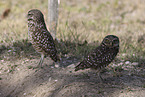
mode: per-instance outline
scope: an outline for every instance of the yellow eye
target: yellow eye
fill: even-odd
[[[114,40],[113,43],[116,44],[118,43],[118,40]]]
[[[114,40],[113,43],[113,45],[114,47],[119,46],[119,41],[118,40]]]
[[[106,44],[109,44],[110,42],[107,38],[105,41]]]

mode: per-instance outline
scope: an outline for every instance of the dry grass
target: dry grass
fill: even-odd
[[[57,38],[61,41],[57,45],[58,50],[60,57],[65,57],[62,64],[66,65],[74,66],[75,63],[73,59],[74,57],[78,60],[84,56],[91,50],[98,46],[103,39],[106,35],[113,34],[118,36],[120,40],[120,51],[115,61],[111,63],[107,70],[114,73],[112,73],[114,77],[110,76],[107,80],[112,82],[111,85],[114,85],[111,79],[114,79],[114,83],[121,87],[128,89],[125,90],[118,88],[118,92],[123,95],[127,91],[132,91],[129,86],[134,87],[134,84],[138,84],[138,79],[140,82],[139,87],[145,87],[144,82],[140,79],[144,79],[145,55],[145,12],[144,14],[145,6],[145,0],[137,0],[132,2],[132,0],[60,0],[59,11],[59,17],[57,31]],[[18,89],[21,88],[21,83],[26,83],[23,87],[29,94],[29,89],[34,88],[33,94],[40,95],[39,91],[41,85],[33,81],[37,81],[41,84],[45,80],[47,85],[43,85],[42,90],[49,90],[48,87],[44,87],[51,84],[47,81],[52,79],[47,78],[47,73],[51,76],[53,81],[57,77],[59,81],[53,85],[60,86],[62,80],[62,86],[66,84],[73,84],[77,80],[79,80],[76,85],[82,87],[86,86],[90,83],[94,82],[94,84],[90,86],[95,89],[94,94],[98,91],[98,95],[102,95],[102,90],[98,90],[99,83],[94,75],[90,71],[91,78],[93,79],[85,78],[81,72],[76,72],[80,75],[78,75],[73,72],[73,68],[70,69],[69,66],[65,68],[50,68],[46,65],[44,69],[40,70],[41,72],[36,72],[32,70],[33,66],[35,67],[39,60],[40,56],[35,51],[31,45],[28,40],[27,16],[27,12],[31,9],[36,8],[42,11],[44,15],[46,23],[47,25],[47,0],[35,0],[35,2],[28,0],[1,0],[0,3],[0,64],[1,62],[0,73],[2,75],[0,78],[3,86],[8,85],[4,88],[7,92],[8,89],[8,94],[16,95],[18,91],[22,97],[24,91]],[[38,85],[38,89],[39,92],[35,92],[36,87],[27,87],[35,85],[34,84]],[[117,90],[114,88],[107,87],[105,91],[110,91],[110,89]],[[123,83],[127,82],[127,87],[125,83],[125,85],[121,86],[123,84],[117,83],[121,81]],[[9,9],[11,10],[5,16],[4,14]],[[56,91],[61,94],[66,91]],[[49,64],[49,62],[45,60],[44,64]],[[132,83],[130,86],[130,79],[133,78]],[[104,74],[105,78],[108,78],[108,75]],[[82,82],[87,82],[85,85],[82,85]],[[80,92],[82,97],[86,96]],[[116,97],[116,93],[114,91],[113,95]],[[89,91],[87,86],[85,91]],[[38,76],[40,74],[43,80]],[[30,78],[26,78],[28,74]],[[9,81],[11,87],[9,89]],[[49,89],[53,92],[54,89]],[[128,80],[128,76],[131,77]],[[17,86],[17,89],[13,88]],[[62,97],[58,95],[57,97]],[[32,75],[29,73],[33,73]],[[1,87],[1,89],[5,92]],[[18,80],[23,79],[20,81]],[[120,77],[120,79],[117,78]],[[102,85],[99,86],[102,87]]]
[[[145,21],[144,17],[145,17],[144,11],[145,9],[144,5],[145,3],[143,0],[139,0],[134,2],[132,2],[129,0],[123,1],[115,0],[107,1],[109,0],[97,1],[94,0],[90,1],[91,0],[81,1],[83,0],[77,1],[63,0],[60,2],[59,9],[59,17],[57,35],[56,35],[59,40],[67,41],[75,43],[82,43],[86,40],[89,43],[93,43],[94,41],[101,42],[104,37],[109,34],[113,34],[117,35],[120,39],[120,52],[119,56],[122,56],[123,53],[131,57],[134,53],[136,57],[137,56],[141,56],[143,57],[145,56],[145,52],[144,45],[145,47],[144,38],[141,39],[141,36],[145,36],[144,31],[145,31],[144,24],[145,26]],[[1,36],[0,37],[0,42],[6,46],[12,46],[13,43],[25,39],[27,39],[28,36],[27,31],[27,21],[26,17],[28,10],[32,9],[33,8],[37,8],[41,10],[44,14],[47,22],[47,0],[36,0],[35,2],[31,2],[27,0],[19,1],[14,1],[8,0],[7,1],[3,1],[0,3],[1,7],[0,8],[1,16],[5,10],[5,9],[10,8],[10,11],[11,10],[9,14],[6,18],[1,20],[0,25]],[[81,52],[77,44],[75,48],[77,52],[78,55],[80,51]],[[69,51],[70,49],[66,50]]]

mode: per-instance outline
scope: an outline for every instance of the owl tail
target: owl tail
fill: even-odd
[[[50,56],[52,60],[56,62],[61,60],[60,59],[58,56],[59,55],[54,54],[56,55],[52,55]]]
[[[85,69],[87,67],[82,63],[84,62],[80,62],[75,68],[75,71],[77,71],[81,69]]]

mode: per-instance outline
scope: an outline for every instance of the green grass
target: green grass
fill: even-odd
[[[57,35],[58,40],[60,40],[62,44],[57,45],[59,53],[62,56],[66,54],[69,56],[77,56],[81,57],[85,55],[90,51],[99,45],[105,36],[111,34],[117,35],[120,39],[120,47],[119,59],[135,61],[142,62],[145,57],[145,39],[141,37],[145,37],[144,30],[144,20],[143,16],[145,15],[144,11],[145,9],[144,2],[137,1],[133,2],[130,0],[123,1],[115,0],[103,0],[98,1],[92,0],[93,1],[87,0],[72,1],[68,0],[61,0],[59,7],[59,17],[57,31]],[[29,45],[29,42],[26,42],[28,38],[28,34],[27,21],[26,17],[27,13],[30,9],[36,8],[42,11],[45,17],[46,25],[48,20],[47,17],[47,0],[35,0],[35,2],[31,2],[28,0],[23,0],[19,1],[15,0],[13,2],[10,0],[5,1],[0,1],[0,14],[1,16],[5,9],[10,8],[11,10],[8,16],[0,21],[0,32],[1,30],[0,41],[1,45],[3,45],[7,48],[6,51],[11,50],[12,46],[13,47],[21,48],[15,52],[16,56],[13,56],[13,53],[9,53],[12,57],[25,56],[26,53],[27,57],[30,53],[34,53],[34,49],[31,50],[32,47]],[[4,58],[2,55],[0,59]],[[22,54],[21,56],[21,52],[25,52]],[[125,56],[121,55],[125,53]]]

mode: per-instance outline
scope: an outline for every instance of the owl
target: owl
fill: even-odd
[[[85,57],[83,61],[78,64],[75,68],[75,71],[77,71],[81,69],[85,69],[89,68],[94,69],[98,71],[99,71],[98,74],[98,75],[102,82],[103,80],[100,74],[101,69],[110,64],[116,56],[119,51],[119,38],[117,36],[113,35],[109,35],[105,37],[100,45],[99,47],[98,45],[98,47],[88,54],[89,55]]]
[[[59,60],[57,53],[57,52],[53,38],[47,29],[46,26],[44,19],[44,17],[41,11],[37,9],[33,9],[29,11],[27,16],[28,24],[28,33],[29,39],[33,46],[36,51],[41,54],[40,62],[39,62],[38,66],[41,66],[42,68],[42,64],[45,56],[49,56],[53,61],[57,62],[57,60]]]

